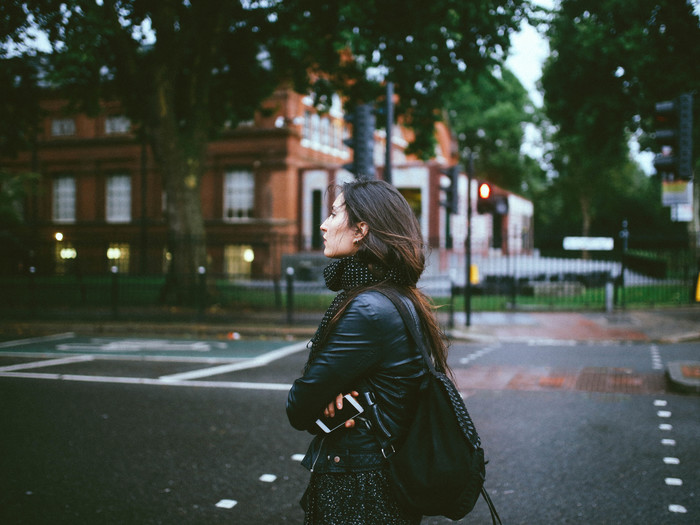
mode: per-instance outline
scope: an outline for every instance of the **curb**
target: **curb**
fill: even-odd
[[[700,362],[688,361],[690,362],[672,362],[668,363],[666,373],[667,379],[674,390],[686,393],[700,394]]]

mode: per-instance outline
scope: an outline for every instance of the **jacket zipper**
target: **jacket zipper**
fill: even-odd
[[[317,462],[322,452],[322,447],[325,439],[325,435],[321,440],[319,445],[319,449],[315,459],[313,461],[310,470],[310,472],[314,472],[314,469]]]

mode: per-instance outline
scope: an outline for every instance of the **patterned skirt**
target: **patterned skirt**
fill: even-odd
[[[390,481],[386,470],[367,471],[344,473],[312,473],[309,485],[302,499],[301,504],[305,511],[304,525],[419,525],[422,516],[410,515],[400,509],[391,492]]]

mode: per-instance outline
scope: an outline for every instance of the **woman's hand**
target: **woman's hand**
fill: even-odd
[[[336,407],[339,411],[343,406],[343,402],[344,394],[337,394],[335,401],[331,402],[323,411],[324,416],[333,418],[335,415]],[[350,428],[354,427],[355,423],[354,419],[350,419],[345,422],[345,428]],[[351,391],[350,393],[354,398],[359,397],[359,392],[355,391]]]

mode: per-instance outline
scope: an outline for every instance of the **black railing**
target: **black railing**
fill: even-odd
[[[333,298],[318,275],[314,280],[307,275],[297,276],[290,266],[281,278],[255,279],[243,276],[215,275],[201,272],[193,279],[181,280],[191,284],[179,294],[165,294],[169,279],[164,275],[140,275],[122,274],[115,270],[101,275],[43,275],[32,272],[11,276],[0,276],[0,293],[3,298],[0,308],[3,318],[52,318],[146,320],[184,320],[222,322],[248,319],[258,321],[267,319],[273,323],[292,324],[303,322],[316,323]],[[478,311],[518,310],[599,310],[688,305],[696,301],[697,272],[689,259],[683,264],[678,260],[662,274],[646,275],[614,261],[594,261],[523,256],[508,258],[484,258],[475,260],[474,280],[469,289],[471,310]],[[464,281],[456,282],[445,276],[434,275],[423,277],[418,286],[440,306],[449,306],[441,312],[463,311],[465,303]]]

